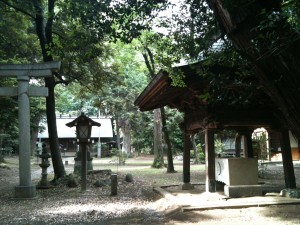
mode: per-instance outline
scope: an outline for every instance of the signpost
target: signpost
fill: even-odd
[[[60,66],[60,62],[47,62],[49,63],[37,64],[20,64],[0,65],[0,77],[16,77],[18,82],[18,87],[0,87],[0,96],[18,96],[18,103],[19,109],[18,113],[19,127],[19,172],[20,182],[19,186],[15,186],[15,198],[26,199],[34,198],[36,195],[36,187],[32,184],[31,179],[30,152],[30,110],[29,97],[32,96],[36,97],[40,96],[47,97],[48,95],[48,88],[44,87],[29,87],[29,81],[31,77],[38,78],[48,77],[52,76],[52,73],[59,70]]]

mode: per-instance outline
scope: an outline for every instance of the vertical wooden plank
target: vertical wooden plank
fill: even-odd
[[[244,136],[244,149],[245,157],[248,158],[253,158],[254,156],[253,148],[252,143],[252,136],[253,130],[249,129],[250,130],[246,129],[240,132],[239,133]]]
[[[254,154],[252,142],[252,132],[254,131],[250,130],[245,133],[246,143],[246,147],[245,145],[247,156],[249,158],[254,158]]]
[[[215,192],[216,190],[215,170],[215,158],[214,139],[214,131],[211,129],[206,129],[205,132],[205,147],[206,167],[206,192]]]
[[[187,131],[185,129],[184,134],[184,143],[183,160],[183,184],[190,183],[190,150],[192,147],[192,143],[191,143],[189,135]]]
[[[241,147],[241,143],[242,137],[240,133],[238,132],[235,137],[235,157],[239,157],[238,158],[240,157]]]

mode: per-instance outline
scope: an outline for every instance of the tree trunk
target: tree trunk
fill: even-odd
[[[46,99],[46,109],[47,121],[49,138],[49,142],[51,153],[51,157],[53,165],[55,175],[54,180],[65,176],[65,171],[61,156],[61,153],[59,149],[59,145],[58,138],[56,120],[55,106],[54,87],[54,79],[52,76],[51,78],[47,78],[45,79],[46,83],[46,87],[48,87],[49,96]]]
[[[154,158],[153,165],[151,165],[155,168],[160,168],[164,167],[163,153],[162,140],[162,128],[161,113],[160,109],[154,109]],[[152,79],[155,75],[155,72],[154,59],[153,55],[151,51],[148,47],[145,47],[145,53],[143,53],[144,60]]]
[[[195,139],[195,135],[197,134],[193,134],[190,136],[193,147],[194,153],[194,160],[195,158],[194,164],[200,164],[200,158],[196,143]]]
[[[116,119],[116,137],[117,141],[116,139],[117,143],[117,147],[118,151],[121,150],[120,135],[120,130],[118,129],[120,129],[118,120],[119,120],[117,116]]]
[[[157,168],[163,168],[164,166],[163,152],[162,139],[162,131],[161,116],[160,109],[154,109],[154,160],[152,166],[152,167]]]
[[[0,152],[1,150],[3,146],[2,147],[3,143],[3,135],[1,135],[5,133],[4,132],[2,128],[0,130]],[[2,151],[0,154],[0,163],[1,163],[5,162],[4,157],[2,154]]]
[[[55,84],[55,80],[53,76],[49,78],[45,78],[45,85],[48,89],[49,96],[46,99],[46,109],[47,121],[49,137],[49,141],[53,166],[55,175],[54,180],[65,176],[65,172],[59,148],[59,144],[58,139],[56,123],[55,102],[55,96],[54,92]],[[36,13],[35,18],[36,28],[36,32],[39,39],[40,45],[42,52],[44,62],[53,61],[53,58],[51,54],[51,47],[53,43],[52,36],[52,26],[54,15],[54,10],[55,0],[48,0],[48,9],[49,15],[46,21],[46,16],[44,12],[44,7],[41,1],[34,1],[34,5]]]
[[[121,121],[122,126],[120,126],[123,134],[123,139],[122,152],[125,152],[127,155],[131,153],[131,128],[129,119],[128,119]]]
[[[169,134],[166,124],[166,117],[164,107],[160,108],[161,113],[162,127],[162,128],[164,136],[164,139],[167,146],[167,162],[168,160],[167,167],[167,173],[173,173],[176,171],[174,170],[173,157],[172,146],[170,141]]]

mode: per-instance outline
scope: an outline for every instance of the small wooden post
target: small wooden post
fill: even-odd
[[[86,191],[87,187],[87,158],[86,143],[80,143],[81,149],[82,158],[81,161],[81,191]]]
[[[118,181],[117,180],[117,174],[111,174],[111,196],[116,196],[117,194]]]

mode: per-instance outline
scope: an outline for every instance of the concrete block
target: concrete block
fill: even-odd
[[[16,186],[15,189],[15,199],[31,199],[36,197],[36,186],[34,185],[31,185],[27,186]]]
[[[258,168],[257,159],[249,158],[216,158],[215,161],[215,173],[216,181],[222,182],[226,184],[227,185],[256,185],[258,182]]]
[[[224,193],[227,197],[234,198],[245,197],[262,196],[263,194],[263,190],[262,185],[236,185],[228,186],[230,185],[225,185],[224,188]]]

